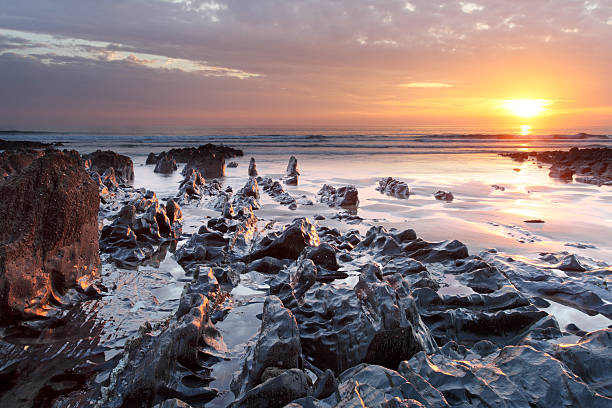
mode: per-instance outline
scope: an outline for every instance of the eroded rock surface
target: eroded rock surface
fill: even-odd
[[[133,162],[128,156],[118,154],[112,151],[103,151],[99,150],[89,154],[83,155],[86,165],[89,169],[98,173],[99,174],[103,174],[110,168],[114,168],[116,175],[121,178],[121,181],[125,183],[130,182],[134,179]]]
[[[320,198],[321,203],[327,204],[331,207],[336,207],[355,208],[359,205],[358,191],[355,186],[351,185],[338,188],[337,189],[331,185],[325,184],[319,191],[317,194]]]
[[[51,309],[46,307],[51,299],[57,303],[68,289],[76,287],[80,289],[86,289],[91,279],[97,276],[100,263],[98,241],[98,188],[83,167],[83,163],[76,151],[46,151],[43,155],[0,182],[0,214],[0,277],[0,319],[23,318],[47,315]]]

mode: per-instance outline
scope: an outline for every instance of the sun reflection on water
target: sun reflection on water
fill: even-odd
[[[526,136],[530,134],[531,130],[532,129],[530,125],[523,125],[520,127],[521,131],[521,135]]]

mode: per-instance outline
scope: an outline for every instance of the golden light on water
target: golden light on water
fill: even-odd
[[[502,104],[503,108],[512,114],[519,117],[533,117],[543,113],[551,103],[551,101],[543,99],[514,99],[512,100],[504,100]]]
[[[529,135],[532,128],[530,125],[522,125],[521,128],[521,135],[525,136]]]

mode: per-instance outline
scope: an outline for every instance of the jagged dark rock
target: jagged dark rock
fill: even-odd
[[[166,206],[159,204],[155,193],[150,192],[132,203],[123,207],[113,223],[105,226],[102,230],[100,238],[100,249],[110,254],[111,258],[118,263],[128,265],[136,265],[154,254],[162,244],[176,241],[182,233],[182,213],[176,202],[171,201],[172,222],[167,214]]]
[[[297,259],[302,251],[307,246],[317,246],[321,243],[319,237],[313,224],[306,218],[298,218],[283,231],[278,236],[265,238],[259,242],[257,248],[249,255],[249,260],[254,260],[269,256],[281,259]]]
[[[6,151],[0,152],[0,180],[21,171],[28,166],[35,160],[45,154],[41,151],[37,150],[27,150],[23,151]]]
[[[512,158],[513,160],[522,161],[532,158],[540,163],[551,164],[549,176],[568,181],[572,180],[575,173],[577,182],[600,185],[608,185],[612,184],[612,149],[608,147],[600,148],[588,148],[580,149],[575,147],[567,151],[522,152],[503,153],[500,155]]]
[[[376,189],[382,193],[388,194],[400,198],[407,198],[410,194],[409,190],[409,186],[404,182],[395,179],[391,177],[387,177],[379,180],[379,184]]]
[[[39,317],[49,314],[48,304],[51,298],[57,303],[68,289],[76,287],[80,289],[88,286],[91,279],[97,277],[100,263],[98,241],[98,210],[99,202],[97,186],[84,169],[82,160],[77,152],[48,150],[40,157],[34,160],[27,166],[0,182],[0,213],[4,215],[0,219],[0,319]]]
[[[337,189],[331,185],[325,184],[316,195],[322,196],[320,198],[321,203],[327,204],[331,207],[336,207],[355,208],[359,205],[358,192],[356,187],[352,185],[341,187]]]
[[[441,201],[452,202],[454,199],[453,193],[440,190],[434,193],[435,200],[436,199]]]
[[[171,155],[161,154],[160,153],[160,157],[158,157],[154,171],[155,173],[170,174],[177,170],[177,163]]]
[[[103,175],[110,167],[114,168],[116,175],[121,178],[121,182],[129,182],[134,179],[133,162],[128,156],[118,154],[112,151],[104,151],[98,150],[90,154],[83,155],[86,165],[89,169]]]
[[[248,175],[251,177],[257,177],[258,173],[257,171],[255,159],[252,156],[249,163],[248,171]]]

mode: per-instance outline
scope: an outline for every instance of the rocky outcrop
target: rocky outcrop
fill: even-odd
[[[325,184],[317,193],[320,197],[320,202],[333,207],[355,208],[359,205],[358,191],[354,185],[345,186],[337,189],[331,185]]]
[[[251,177],[257,177],[258,175],[255,159],[252,156],[249,163],[248,171],[248,175]]]
[[[235,377],[232,383],[232,389],[235,395],[242,395],[256,386],[265,382],[265,374],[274,371],[278,374],[290,369],[301,368],[301,347],[298,327],[293,314],[286,308],[278,297],[272,296],[266,298],[263,309],[261,329],[256,343],[247,351],[242,370],[239,376]]]
[[[195,401],[204,402],[212,399],[217,393],[216,389],[209,387],[211,366],[217,359],[214,355],[218,355],[227,351],[221,335],[210,320],[214,305],[220,297],[219,286],[211,270],[201,273],[184,288],[179,307],[174,316],[165,323],[153,327],[148,323],[141,328],[139,336],[127,342],[121,360],[112,373],[108,385],[102,389],[101,397],[96,406],[116,408],[136,404],[146,406],[150,406],[170,398],[177,398],[183,401]]]
[[[454,196],[451,192],[447,192],[440,190],[439,190],[433,194],[436,200],[451,202],[454,200]]]
[[[157,161],[154,171],[155,173],[170,174],[177,170],[177,163],[171,155],[167,155],[161,154]]]
[[[307,246],[318,246],[320,242],[319,237],[314,226],[308,218],[298,218],[278,235],[273,235],[267,236],[260,241],[254,251],[247,257],[250,261],[262,258],[268,256],[281,259],[297,259],[302,251]]]
[[[48,313],[47,305],[52,297],[57,302],[67,290],[74,287],[81,289],[87,288],[90,279],[97,276],[100,263],[98,241],[98,188],[85,170],[77,152],[46,151],[44,155],[33,161],[19,172],[0,182],[0,195],[3,199],[0,203],[0,259],[0,315],[3,320],[13,317],[24,318],[44,315]]]
[[[394,196],[398,198],[408,198],[410,194],[409,190],[409,186],[404,182],[395,179],[391,177],[387,177],[379,180],[379,185],[375,188],[382,193]]]
[[[62,143],[57,142],[53,143],[48,143],[32,141],[20,141],[8,140],[0,139],[0,150],[6,150],[4,151],[13,150],[43,149],[51,148],[54,146],[62,146]],[[5,134],[8,132],[0,132]]]
[[[512,158],[517,161],[524,161],[531,158],[540,163],[551,164],[549,176],[568,181],[571,181],[574,177],[577,182],[600,185],[612,185],[612,148],[589,148],[581,149],[573,147],[568,151],[521,152],[503,153],[500,155]]]
[[[206,178],[224,177],[225,173],[225,159],[239,156],[243,156],[243,152],[240,150],[221,145],[206,144],[198,147],[180,148],[162,152],[157,155],[150,153],[147,159],[147,164],[159,163],[160,159],[164,157],[171,157],[177,163],[186,163],[183,174],[189,174],[193,170],[197,170]]]
[[[123,207],[112,224],[103,227],[100,238],[100,249],[104,252],[109,253],[113,260],[123,265],[135,265],[150,257],[165,243],[176,242],[182,233],[182,213],[177,203],[171,200],[165,206],[158,201],[155,193],[149,192],[137,200]]]
[[[429,352],[434,351],[435,343],[427,328],[421,320],[415,301],[410,295],[409,285],[405,282],[395,279],[391,281],[384,278],[379,265],[364,266],[354,289],[322,283],[313,283],[311,279],[294,278],[283,283],[278,281],[271,287],[293,312],[298,323],[303,351],[318,368],[328,368],[338,373],[361,362],[373,362],[394,368],[401,360],[410,358],[415,353],[422,350]],[[301,285],[308,285],[303,289],[299,289]],[[302,272],[300,276],[307,276]]]
[[[291,209],[297,209],[297,204],[296,200],[292,195],[285,191],[281,183],[268,177],[263,178],[258,176],[257,180],[262,187],[263,191],[270,195],[273,199],[283,205],[287,206]]]
[[[40,157],[44,154],[42,151],[34,150],[28,150],[26,151],[8,151],[0,152],[0,179],[5,178],[11,175],[19,172],[30,165],[34,160]]]
[[[133,161],[127,156],[119,154],[112,151],[103,151],[99,150],[83,156],[87,167],[91,170],[96,172],[99,174],[103,174],[111,167],[115,169],[116,175],[120,178],[122,182],[131,182],[134,178]]]
[[[295,156],[291,156],[288,163],[285,176],[283,179],[284,183],[290,185],[298,185],[298,177],[300,174],[298,167],[297,160]]]

